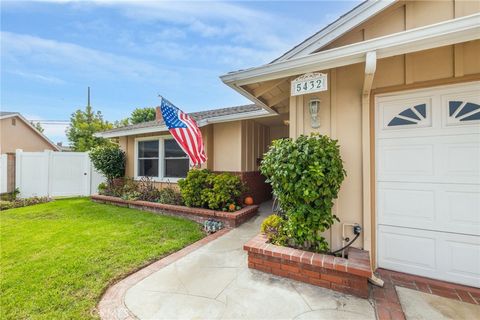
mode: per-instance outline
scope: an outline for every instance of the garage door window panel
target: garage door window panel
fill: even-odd
[[[457,120],[462,121],[471,121],[480,120],[480,105],[472,102],[460,101],[449,101],[449,113],[451,118],[459,119]]]
[[[422,125],[422,123],[426,121],[427,115],[425,102],[424,104],[419,104],[409,108],[407,108],[402,111],[392,118],[388,124],[388,127],[408,126],[415,125]]]

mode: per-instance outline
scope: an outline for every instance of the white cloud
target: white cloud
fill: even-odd
[[[66,82],[65,81],[59,78],[52,76],[45,75],[34,73],[29,72],[25,72],[18,70],[11,70],[13,71],[8,71],[9,73],[25,78],[53,84],[63,84]]]
[[[131,58],[83,47],[75,44],[53,40],[41,38],[33,36],[1,31],[2,58],[10,60],[8,66],[24,66],[25,62],[34,63],[37,65],[46,64],[50,66],[55,66],[74,71],[79,75],[90,76],[124,76],[130,79],[140,79],[144,77],[175,77],[175,72],[161,68],[143,61]]]
[[[268,12],[251,9],[236,3],[217,1],[163,1],[99,0],[86,1],[74,0],[38,0],[38,2],[47,2],[61,4],[67,4],[82,9],[94,6],[114,8],[120,11],[122,15],[132,20],[145,23],[158,22],[166,22],[174,26],[172,34],[183,37],[186,30],[207,38],[217,38],[221,37],[228,38],[229,42],[238,45],[267,49],[271,52],[270,60],[287,50],[298,38],[298,30],[308,30],[303,28],[311,25],[305,21],[297,20],[284,16],[276,15]],[[287,27],[295,25],[295,28]],[[181,29],[182,33],[177,31]]]

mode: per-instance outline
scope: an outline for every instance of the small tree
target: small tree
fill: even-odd
[[[264,156],[261,167],[261,171],[266,177],[279,201],[282,208],[285,212],[285,229],[289,245],[295,247],[321,252],[328,251],[328,243],[322,235],[324,231],[328,230],[338,218],[332,214],[333,200],[337,198],[340,186],[346,175],[343,165],[337,141],[321,135],[315,134],[309,136],[300,136],[297,140],[287,139],[282,139],[274,141],[268,152]]]
[[[132,124],[136,124],[155,120],[156,116],[156,112],[155,108],[151,107],[148,107],[144,108],[137,108],[132,112],[130,117],[130,121]]]
[[[122,127],[127,126],[131,123],[129,123],[129,118],[125,118],[123,119],[114,121],[113,126],[112,124],[113,128],[118,128]]]
[[[99,137],[94,136],[95,133],[107,130],[112,128],[112,125],[108,122],[103,120],[103,117],[100,111],[94,112],[90,106],[87,106],[85,110],[78,110],[71,115],[70,124],[66,132],[68,138],[72,146],[74,151],[79,151],[81,152],[88,151],[96,146],[110,144],[109,140]]]
[[[103,146],[98,146],[92,149],[89,154],[91,160],[95,168],[100,172],[105,175],[110,186],[114,178],[124,177],[125,172],[125,164],[126,156],[124,151],[120,149],[117,145],[110,144]]]
[[[35,122],[31,121],[32,126],[36,128],[39,132],[43,133],[44,132],[44,128],[42,126],[40,122]]]

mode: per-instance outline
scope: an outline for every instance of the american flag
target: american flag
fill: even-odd
[[[167,100],[162,97],[161,100],[161,112],[166,125],[172,135],[184,152],[189,156],[190,162],[190,166],[195,166],[204,163],[207,159],[204,148],[201,132],[196,123],[190,116],[183,112]]]

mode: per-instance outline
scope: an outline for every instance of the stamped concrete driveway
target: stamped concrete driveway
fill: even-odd
[[[264,203],[260,209],[260,215],[239,227],[147,277],[130,288],[126,293],[124,302],[130,313],[140,319],[357,319],[375,319],[374,309],[369,301],[307,284],[248,269],[243,244],[258,233],[261,222],[270,212],[270,203]]]

